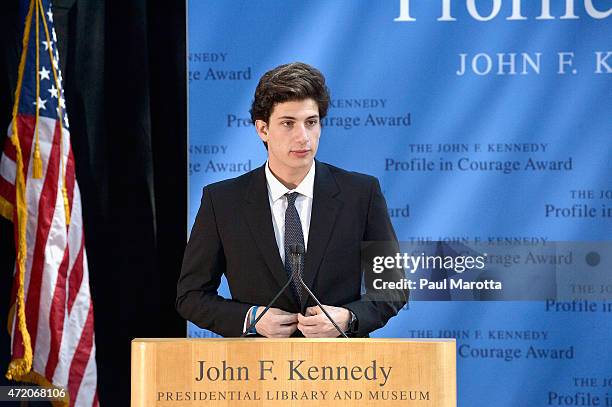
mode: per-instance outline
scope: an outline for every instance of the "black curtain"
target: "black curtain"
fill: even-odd
[[[187,178],[186,163],[187,140],[186,63],[186,2],[148,2],[144,0],[99,1],[95,0],[54,0],[54,25],[57,31],[77,177],[81,191],[92,297],[94,301],[99,393],[102,405],[129,405],[130,377],[130,341],[137,337],[180,337],[185,335],[185,323],[174,310],[175,289],[186,239]],[[4,62],[0,72],[0,137],[3,144],[10,118],[20,43],[21,25],[16,0],[5,7],[0,24]],[[0,299],[0,327],[5,327],[14,254],[11,223],[3,220],[0,224]],[[0,328],[0,368],[5,371],[9,358],[9,339],[4,328]]]

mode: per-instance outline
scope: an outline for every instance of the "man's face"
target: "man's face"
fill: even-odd
[[[268,144],[268,158],[271,170],[283,174],[290,174],[303,169],[308,170],[312,164],[317,150],[321,129],[317,104],[312,98],[299,101],[292,101],[276,104],[273,109],[268,123],[257,121],[256,125],[259,137]]]

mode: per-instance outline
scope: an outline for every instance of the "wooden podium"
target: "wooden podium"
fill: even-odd
[[[174,406],[386,406],[406,405],[443,407],[456,405],[456,340],[393,339],[290,339],[243,338],[239,339],[134,339],[132,343],[131,407]]]

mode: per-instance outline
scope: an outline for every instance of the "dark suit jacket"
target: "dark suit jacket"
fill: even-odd
[[[226,337],[241,336],[246,312],[253,305],[266,305],[287,280],[274,234],[264,166],[238,177],[212,184],[204,188],[201,204],[185,251],[180,279],[178,283],[176,304],[178,312],[185,318],[204,328]],[[377,178],[347,171],[316,161],[316,167],[312,210],[307,251],[305,257],[304,280],[323,304],[344,307],[352,311],[358,319],[358,336],[366,336],[372,331],[383,326],[406,302],[405,292],[399,299],[380,301],[371,291],[361,294],[362,277],[361,272],[360,247],[362,241],[397,241]],[[289,288],[273,306],[291,312],[300,312],[299,305]],[[223,273],[227,278],[232,299],[222,298],[217,292]]]

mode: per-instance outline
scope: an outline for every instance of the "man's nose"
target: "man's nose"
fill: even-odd
[[[305,143],[309,141],[309,135],[307,130],[305,124],[301,124],[297,126],[296,131],[296,137],[300,143]]]

